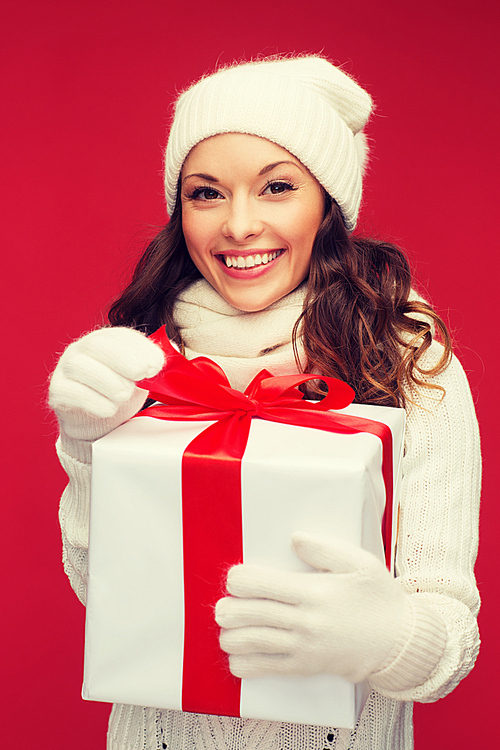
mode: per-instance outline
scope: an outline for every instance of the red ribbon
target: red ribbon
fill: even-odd
[[[213,611],[216,601],[224,595],[225,574],[230,567],[242,562],[241,489],[241,461],[246,447],[252,418],[258,417],[266,420],[349,434],[364,432],[373,434],[382,440],[383,456],[382,469],[386,492],[383,532],[387,565],[390,566],[392,517],[392,432],[386,424],[345,414],[331,413],[329,409],[342,409],[351,403],[355,392],[347,384],[334,378],[321,377],[328,387],[328,395],[319,402],[306,401],[297,386],[318,377],[314,375],[273,376],[265,370],[260,371],[243,393],[232,388],[222,369],[215,362],[203,357],[189,361],[172,346],[163,327],[150,336],[166,353],[166,364],[158,376],[138,382],[139,386],[149,390],[150,397],[163,404],[152,406],[136,415],[176,421],[215,421],[187,445],[182,461],[182,492],[185,618],[182,705],[184,711],[240,716],[240,680],[229,673],[226,658],[219,646],[219,630],[214,621]]]

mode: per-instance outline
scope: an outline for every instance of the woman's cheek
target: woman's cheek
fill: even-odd
[[[213,238],[217,231],[221,229],[221,223],[210,211],[199,211],[187,216],[183,223],[183,231],[186,242],[189,246],[200,251],[210,238]]]

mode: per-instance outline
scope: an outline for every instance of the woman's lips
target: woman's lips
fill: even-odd
[[[256,251],[253,253],[246,253],[245,255],[228,253],[226,254],[219,254],[215,256],[226,274],[231,277],[240,279],[249,278],[254,278],[265,273],[269,268],[274,266],[280,258],[284,255],[285,251],[282,247],[278,249],[265,251]]]

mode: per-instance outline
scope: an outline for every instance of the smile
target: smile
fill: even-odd
[[[221,255],[219,256],[228,268],[233,268],[244,269],[262,265],[266,265],[281,255],[285,250],[278,250],[271,252],[267,252],[259,254],[243,256],[239,255],[240,256]]]

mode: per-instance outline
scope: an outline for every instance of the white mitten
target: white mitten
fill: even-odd
[[[359,682],[392,663],[404,647],[412,625],[412,610],[408,595],[375,556],[342,539],[314,537],[306,534],[294,534],[293,546],[297,556],[317,570],[309,572],[291,572],[246,565],[234,566],[228,573],[227,590],[231,596],[218,601],[216,608],[216,620],[223,630],[220,637],[221,648],[230,655],[230,669],[235,676],[247,678],[268,675],[310,675],[325,673],[340,675],[352,682]]]
[[[147,396],[147,391],[136,386],[135,381],[154,376],[160,371],[164,363],[164,355],[160,347],[138,331],[124,327],[96,329],[70,345],[62,355],[51,378],[49,390],[49,405],[56,413],[60,422],[61,434],[67,452],[83,461],[82,450],[77,446],[78,441],[92,441],[106,434],[120,424],[132,417],[141,407]]]

